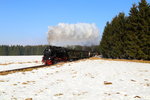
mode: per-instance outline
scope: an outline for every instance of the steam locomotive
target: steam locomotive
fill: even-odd
[[[49,47],[46,47],[43,53],[44,54],[43,57],[42,62],[46,65],[51,65],[61,61],[72,61],[85,58],[91,57],[97,54],[94,52],[79,50],[73,50],[62,47],[51,46],[47,46]]]

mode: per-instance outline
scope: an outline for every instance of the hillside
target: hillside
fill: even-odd
[[[56,64],[56,65],[25,72],[21,72],[5,75],[0,75],[0,96],[1,100],[11,100],[9,99],[16,100],[71,100],[109,100],[145,100],[143,99],[148,100],[150,97],[149,98],[150,90],[150,64],[142,63],[129,62],[117,61],[112,61],[96,59],[85,59],[87,60],[82,60],[74,62],[62,63]]]

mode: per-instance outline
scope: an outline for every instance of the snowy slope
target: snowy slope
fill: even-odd
[[[142,63],[125,62],[119,61],[94,60],[83,60],[75,62],[71,62],[63,64],[58,64],[50,67],[42,68],[36,70],[25,72],[20,72],[2,76],[1,74],[0,76],[0,100],[24,100],[26,99],[31,100],[31,98],[34,100],[150,100],[150,64]]]
[[[41,59],[42,61],[42,56],[0,56],[0,71],[10,70],[19,68],[28,67],[39,65],[41,65],[42,64]]]

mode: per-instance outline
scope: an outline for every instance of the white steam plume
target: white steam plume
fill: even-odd
[[[48,41],[50,45],[60,46],[75,45],[89,46],[94,45],[98,45],[100,41],[99,31],[98,27],[94,24],[82,23],[72,24],[60,23],[56,26],[49,26],[48,29]]]

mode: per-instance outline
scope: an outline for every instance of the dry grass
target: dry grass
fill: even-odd
[[[0,65],[9,65],[14,63],[0,63]]]
[[[145,63],[150,63],[150,61],[146,60],[133,60],[121,59],[114,59],[102,58],[94,57],[88,58],[91,60],[102,60],[115,61],[121,61],[132,62]]]

